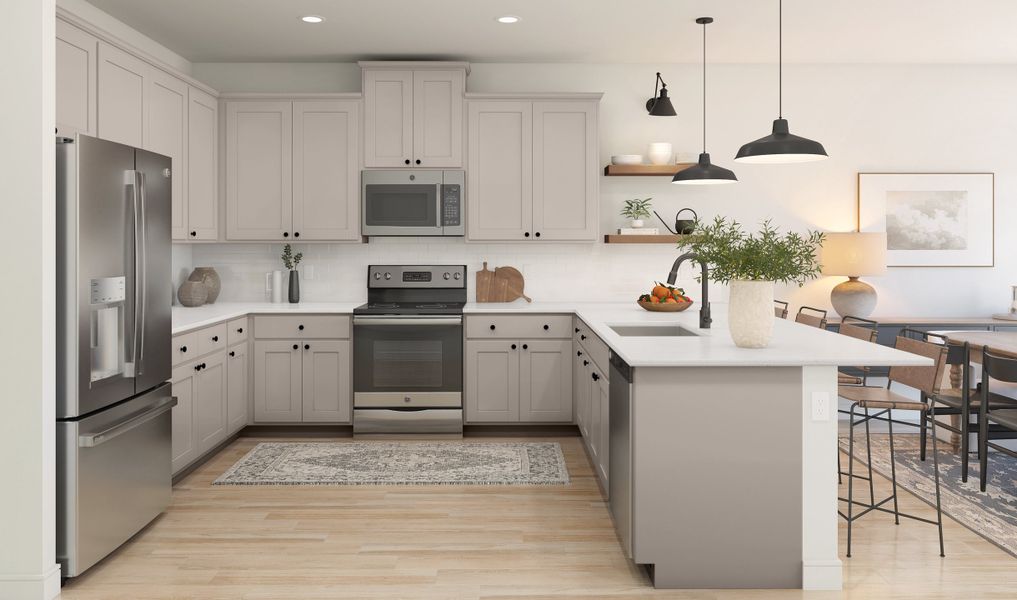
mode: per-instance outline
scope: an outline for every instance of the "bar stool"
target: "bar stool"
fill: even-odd
[[[878,322],[853,316],[845,316],[842,320],[838,330],[839,334],[872,343],[876,343],[878,336]],[[853,367],[863,373],[860,377],[838,370],[838,385],[867,385],[867,379],[871,368],[863,366],[861,367]],[[871,445],[867,420],[866,423],[866,434],[867,456],[869,468],[868,477],[855,475],[858,479],[869,480],[870,500],[874,504],[874,486],[871,465]],[[841,454],[838,450],[838,483],[842,482],[842,477],[848,474],[843,469],[841,463]],[[839,413],[847,415],[850,411],[838,409]],[[864,415],[869,416],[867,408]]]
[[[1017,359],[994,354],[986,347],[982,348],[982,362],[983,372],[979,410],[979,434],[978,438],[980,467],[980,490],[985,493],[988,479],[988,449],[992,449],[1017,459],[1017,452],[989,441],[989,426],[993,424],[1017,433],[1017,409],[994,410],[991,403],[990,379],[1008,383],[1017,383]]]
[[[778,300],[774,300],[774,312],[776,318],[787,319],[789,312],[789,303],[784,301]]]
[[[840,499],[847,503],[847,515],[839,511],[848,524],[847,556],[851,557],[852,527],[854,521],[873,511],[879,511],[894,514],[895,524],[899,524],[901,516],[938,526],[940,555],[945,557],[943,535],[940,484],[936,436],[935,405],[928,398],[938,393],[946,364],[947,352],[945,345],[930,342],[929,337],[933,335],[905,328],[898,335],[894,348],[934,359],[934,365],[929,367],[891,367],[889,374],[889,381],[886,388],[855,386],[839,386],[838,392],[840,396],[852,402],[850,413],[848,497]],[[927,421],[931,427],[937,517],[935,521],[901,512],[898,505],[893,430],[893,424],[923,427]],[[854,430],[856,425],[871,420],[883,421],[888,424],[891,467],[892,495],[877,502],[864,503],[854,499]],[[893,410],[911,410],[919,412],[922,425],[893,419]],[[921,401],[915,401],[889,389],[895,383],[916,389],[921,392]],[[855,412],[857,408],[879,410],[875,414],[855,420]],[[855,504],[865,507],[860,513],[854,514]],[[892,500],[893,510],[888,509],[882,506]]]
[[[827,323],[827,311],[807,306],[802,306],[796,315],[795,322],[812,326],[822,329],[826,329]]]

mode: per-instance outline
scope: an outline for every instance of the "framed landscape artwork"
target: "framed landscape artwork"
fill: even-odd
[[[887,239],[887,265],[893,267],[916,266],[966,266],[991,267],[994,263],[994,173],[858,173],[858,230],[862,232],[885,232]]]

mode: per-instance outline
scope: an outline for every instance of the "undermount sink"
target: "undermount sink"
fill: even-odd
[[[609,327],[619,336],[628,337],[695,337],[699,335],[693,331],[677,325],[618,325]]]

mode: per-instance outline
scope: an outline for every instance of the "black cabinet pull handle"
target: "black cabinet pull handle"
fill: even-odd
[[[589,365],[589,361],[585,360],[584,359],[583,364],[584,366],[588,366]]]
[[[408,159],[405,159],[404,163],[408,165],[412,162]]]
[[[544,330],[547,331],[549,330],[549,326],[548,324],[544,324],[543,327]]]
[[[180,350],[182,353],[186,353],[187,351],[187,346],[182,346],[181,345]]]
[[[593,373],[592,375],[592,379],[595,381],[599,380],[600,377],[599,376],[597,373]]]
[[[219,340],[218,336],[214,336],[211,338],[213,342],[218,342]]]
[[[309,350],[310,347],[309,344],[305,344],[304,347],[305,350]]]
[[[235,357],[235,351],[230,351],[229,354],[230,357]]]
[[[243,331],[244,331],[242,327],[240,328],[238,328],[237,331],[239,333],[243,333]]]
[[[513,350],[517,349],[517,345],[516,344],[512,344],[511,347],[512,351]]]
[[[581,357],[583,355],[582,351],[577,351],[577,357]]]
[[[535,235],[535,237],[539,238],[541,236],[540,232],[536,232]]]
[[[296,344],[295,343],[292,347],[293,350],[296,350],[300,347]]]
[[[490,330],[494,331],[496,329],[496,325],[495,324],[491,324],[490,326]]]
[[[299,324],[301,325],[298,325],[298,330],[299,330],[303,331],[305,328],[303,324]]]
[[[528,345],[527,344],[523,344],[522,346],[523,350],[524,350],[528,349]]]
[[[300,233],[298,232],[294,232],[294,234],[293,234],[295,238],[300,236]]]
[[[190,234],[191,237],[196,237],[196,231],[191,231]]]
[[[524,232],[524,237],[530,237],[530,232]]]
[[[283,232],[283,237],[289,237],[289,232]]]

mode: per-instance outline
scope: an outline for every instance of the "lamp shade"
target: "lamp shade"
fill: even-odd
[[[885,274],[886,270],[886,233],[871,233],[851,232],[849,233],[827,233],[822,249],[821,260],[824,275],[854,277]]]

